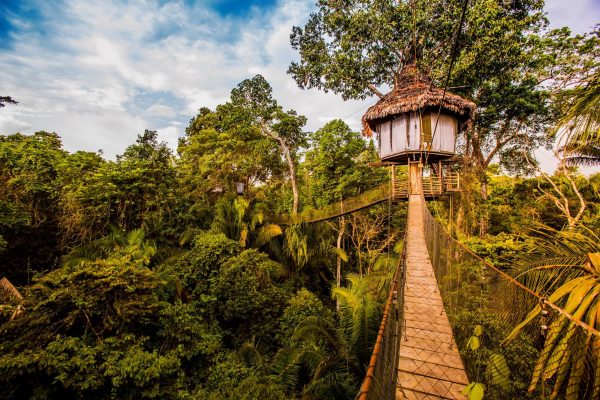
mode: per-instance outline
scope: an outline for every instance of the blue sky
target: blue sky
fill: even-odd
[[[174,147],[189,121],[201,106],[213,107],[226,100],[231,89],[240,81],[259,73],[267,77],[274,89],[274,94],[286,108],[292,108],[308,117],[308,130],[315,130],[328,120],[341,117],[358,130],[361,113],[374,100],[345,102],[332,93],[300,90],[286,72],[289,62],[297,56],[288,43],[292,26],[303,24],[314,7],[315,0],[230,0],[178,1],[0,0],[0,95],[10,95],[21,103],[0,110],[0,134],[31,133],[40,130],[56,131],[62,136],[66,150],[102,150],[109,159],[120,153],[145,129],[158,129],[160,137]],[[578,32],[588,31],[600,18],[600,0],[547,0],[547,11],[552,26],[568,26]]]

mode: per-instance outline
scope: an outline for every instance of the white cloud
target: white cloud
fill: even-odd
[[[32,126],[27,122],[19,120],[13,113],[8,113],[3,110],[0,113],[0,134],[7,134],[17,132],[21,132],[29,130]]]
[[[157,129],[161,138],[175,147],[187,124],[201,106],[213,107],[226,101],[232,88],[242,80],[261,72],[273,87],[274,95],[286,109],[293,109],[308,117],[307,130],[316,130],[332,118],[342,118],[354,129],[360,129],[361,114],[374,100],[344,102],[337,95],[316,90],[301,90],[286,72],[290,61],[299,57],[288,43],[292,25],[303,25],[314,8],[314,0],[281,0],[272,11],[255,10],[244,20],[219,16],[202,2],[190,7],[183,2],[136,2],[71,0],[61,9],[39,2],[39,10],[45,17],[43,35],[30,28],[14,35],[13,50],[0,49],[0,94],[9,95],[20,101],[19,105],[0,109],[0,132],[50,130],[60,134],[68,150],[104,150],[108,158],[120,153],[145,129]],[[594,0],[571,1],[547,0],[550,20],[569,25],[576,31],[585,31],[595,17],[585,9],[593,6]],[[23,26],[29,21],[16,21]]]
[[[172,118],[176,116],[177,112],[171,107],[167,105],[157,103],[155,104],[154,104],[145,111],[149,115],[158,116],[156,117]]]
[[[180,3],[100,3],[76,0],[68,2],[62,11],[42,6],[50,36],[44,37],[29,31],[17,34],[13,50],[5,50],[0,62],[0,90],[18,99],[19,118],[1,125],[8,132],[16,128],[30,133],[37,130],[55,130],[61,135],[68,150],[103,148],[108,158],[120,153],[145,128],[158,130],[172,146],[177,144],[177,137],[184,134],[185,125],[201,106],[213,107],[227,100],[232,88],[242,80],[261,72],[272,85],[275,96],[285,108],[292,108],[309,117],[307,129],[314,130],[321,126],[321,116],[345,116],[364,104],[360,102],[344,102],[337,96],[315,90],[301,91],[286,72],[290,61],[297,56],[288,43],[292,25],[303,25],[313,7],[313,1],[283,1],[271,12],[253,11],[248,19],[243,21],[221,17],[200,5],[189,8]],[[349,120],[358,129],[359,116]]]
[[[173,122],[172,124],[166,127],[157,130],[158,135],[160,140],[166,142],[172,149],[176,149],[178,144],[178,138],[181,136],[180,133],[182,130],[182,124],[177,122]]]

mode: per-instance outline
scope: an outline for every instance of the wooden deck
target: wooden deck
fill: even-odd
[[[406,281],[404,307],[405,329],[401,338],[396,399],[466,399],[461,393],[468,381],[461,358],[454,340],[451,327],[446,315],[426,246],[423,230],[422,208],[424,206],[421,195],[410,195],[409,202],[407,242]]]

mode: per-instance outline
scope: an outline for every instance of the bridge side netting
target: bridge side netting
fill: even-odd
[[[600,335],[595,327],[600,326],[600,312],[594,317],[581,315],[565,306],[572,296],[581,296],[580,303],[600,301],[594,290],[599,290],[600,271],[597,271],[596,289],[584,288],[574,290],[571,294],[553,302],[538,294],[531,291],[503,271],[477,256],[449,235],[443,227],[435,221],[427,207],[423,207],[424,231],[429,253],[446,312],[452,326],[454,337],[471,383],[466,390],[484,390],[484,399],[600,399]],[[524,321],[528,321],[518,334],[508,335]]]
[[[319,209],[311,209],[305,210],[295,216],[291,215],[281,215],[277,218],[275,218],[275,222],[283,224],[308,223],[322,221],[330,219],[366,208],[375,204],[383,202],[389,199],[391,191],[390,184],[386,183],[379,186],[373,189],[346,200],[331,204]]]
[[[392,281],[382,320],[368,369],[357,396],[358,400],[376,399],[381,400],[396,400],[397,376],[397,368],[401,331],[403,327],[403,312],[404,308],[403,297],[406,257],[406,245],[404,241],[401,256]]]

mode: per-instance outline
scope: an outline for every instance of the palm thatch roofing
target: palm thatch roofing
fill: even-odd
[[[389,117],[413,111],[422,110],[428,107],[432,108],[441,106],[441,109],[454,115],[463,122],[470,122],[474,115],[476,107],[475,103],[448,91],[444,93],[442,89],[433,87],[430,78],[417,70],[416,66],[412,64],[404,67],[402,72],[393,90],[387,94],[374,105],[369,108],[362,118],[363,132],[365,136],[371,137],[377,121],[384,120]]]

